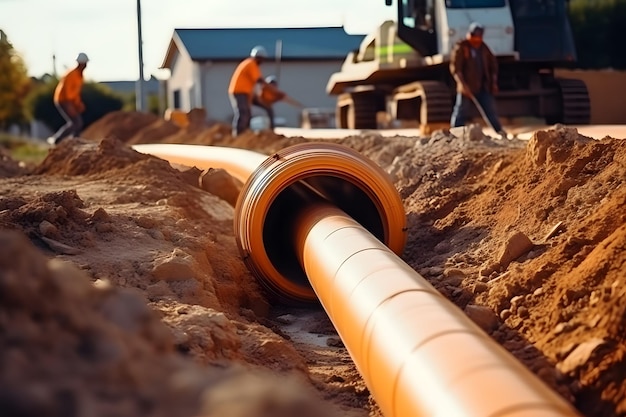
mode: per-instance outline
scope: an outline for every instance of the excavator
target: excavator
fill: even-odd
[[[337,128],[374,129],[379,126],[381,111],[387,122],[417,122],[424,131],[449,124],[456,90],[456,86],[449,70],[450,53],[456,42],[464,37],[471,22],[479,22],[485,27],[484,40],[499,61],[499,92],[495,98],[499,116],[508,120],[519,118],[543,118],[548,125],[558,123],[575,125],[590,124],[590,102],[587,88],[583,80],[556,77],[554,69],[572,67],[576,60],[576,51],[568,16],[569,0],[395,0],[397,8],[396,18],[381,23],[374,32],[364,37],[358,49],[350,52],[343,63],[340,71],[331,75],[326,88],[328,95],[337,95],[336,124]],[[386,6],[393,6],[392,0],[385,0]],[[474,118],[480,114],[476,108]]]

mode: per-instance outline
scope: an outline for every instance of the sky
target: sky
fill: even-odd
[[[139,75],[137,0],[0,0],[0,29],[4,31],[14,48],[25,62],[29,75],[39,77],[47,73],[60,75],[75,65],[75,58],[79,52],[85,52],[90,60],[84,77],[93,81],[137,80]],[[144,78],[154,75],[158,78],[166,77],[167,73],[160,69],[171,37],[175,28],[265,27],[344,26],[348,33],[359,34],[369,33],[381,22],[393,16],[395,8],[386,6],[383,0],[141,0],[141,20],[143,44]]]

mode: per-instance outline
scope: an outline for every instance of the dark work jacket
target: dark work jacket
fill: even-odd
[[[485,81],[484,87],[489,92],[493,94],[493,83],[497,80],[498,70],[498,64],[495,57],[487,45],[483,42],[477,51],[482,58],[482,68],[484,75],[481,71],[480,67],[471,55],[471,45],[466,38],[456,43],[452,51],[449,68],[451,73],[457,82],[457,91],[462,92],[462,85],[458,82],[457,75],[461,76],[473,94],[477,94],[481,89],[483,77]]]

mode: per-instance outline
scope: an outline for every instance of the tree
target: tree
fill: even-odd
[[[623,31],[626,26],[626,0],[572,0],[570,6],[569,13],[578,54],[578,63],[580,68],[603,68],[626,69],[626,45],[623,41]]]
[[[29,91],[30,83],[26,67],[21,57],[17,54],[5,33],[0,29],[0,130],[4,130],[13,124],[21,124],[26,121],[23,109],[23,103]]]

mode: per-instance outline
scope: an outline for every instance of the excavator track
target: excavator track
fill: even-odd
[[[364,91],[360,92],[347,93],[340,95],[337,105],[336,119],[336,124],[338,128],[358,129],[377,129],[377,113],[381,107],[381,95],[374,91]]]
[[[562,109],[560,122],[569,125],[585,125],[590,123],[590,114],[591,106],[587,87],[584,81],[578,79],[574,79],[556,78],[561,94]]]
[[[449,87],[444,83],[436,81],[422,81],[421,84],[423,91],[423,100],[420,112],[420,120],[428,124],[435,123],[449,122],[451,117],[452,103]]]
[[[452,100],[450,89],[445,83],[431,80],[425,80],[400,86],[394,90],[392,98],[391,108],[395,108],[394,118],[418,121],[422,129],[430,131],[432,127],[450,122],[452,107]]]

